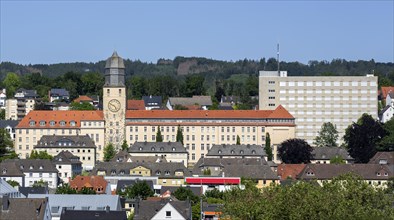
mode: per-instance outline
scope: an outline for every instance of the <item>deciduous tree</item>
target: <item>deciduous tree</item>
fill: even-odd
[[[104,161],[108,162],[109,161],[115,156],[116,152],[114,147],[112,143],[109,143],[104,149]]]
[[[126,187],[124,192],[119,192],[117,193],[124,196],[127,198],[141,198],[145,200],[148,197],[150,197],[154,195],[154,193],[152,189],[149,186],[146,181],[139,181],[134,184],[134,185]]]
[[[126,140],[124,140],[121,146],[122,150],[123,151],[127,150],[129,146],[128,145]]]
[[[312,157],[311,153],[313,149],[312,148],[305,140],[301,139],[289,139],[281,143],[278,149],[278,155],[284,163],[292,164],[305,163],[310,163],[310,161]]]
[[[326,122],[322,125],[321,129],[315,139],[314,144],[318,147],[336,147],[339,145],[336,143],[338,139],[338,132],[335,125],[330,122]]]

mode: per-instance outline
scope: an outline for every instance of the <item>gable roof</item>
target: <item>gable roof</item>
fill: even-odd
[[[347,160],[354,160],[344,148],[336,147],[314,147],[312,152],[312,156],[314,160],[329,160],[336,157],[336,156],[340,156],[342,159]]]
[[[14,163],[22,172],[26,172],[51,173],[58,173],[58,171],[55,166],[50,160],[46,159],[8,159],[3,162],[4,163]]]
[[[19,189],[18,189],[21,193],[27,197],[30,194],[48,194],[48,187],[19,187]]]
[[[250,144],[244,145],[229,145],[223,144],[221,145],[213,145],[206,155],[206,157],[213,156],[252,156],[256,157],[260,156],[261,157],[266,156],[266,154],[262,146],[260,145],[248,145]]]
[[[29,112],[20,122],[17,126],[17,128],[79,128],[82,121],[104,121],[103,111],[78,111],[74,110],[68,111],[38,111],[34,110]],[[30,125],[31,120],[35,122],[35,125]],[[50,121],[54,121],[55,123],[54,125],[50,125]],[[45,125],[40,125],[41,121],[45,122]],[[75,122],[75,127],[70,123],[73,121]],[[63,121],[66,123],[63,126],[61,123],[59,123]]]
[[[84,187],[88,187],[88,188],[92,187],[95,191],[98,188],[102,188],[104,191],[109,183],[101,176],[81,176],[79,175],[74,178],[75,179],[70,180],[69,184],[71,188],[75,188],[79,190],[80,190]]]
[[[50,91],[50,95],[53,96],[69,96],[69,92],[66,90],[62,88],[58,88],[60,89],[51,89]]]
[[[387,110],[388,110],[392,108],[394,108],[390,105],[386,105],[379,113],[380,118]]]
[[[142,99],[144,101],[145,107],[157,107],[157,106],[161,107],[162,103],[162,97],[160,96],[143,96]]]
[[[210,106],[212,105],[212,101],[210,96],[195,96],[191,97],[171,97],[170,96],[169,101],[172,106],[178,105],[187,106],[193,106],[196,104],[203,106]]]
[[[46,219],[45,212],[48,205],[48,200],[45,198],[10,198],[5,202],[9,202],[9,204],[8,211],[1,209],[0,209],[0,219],[13,219],[17,220],[22,219]],[[2,209],[2,200],[0,200],[1,205],[0,203]]]
[[[21,170],[17,163],[16,163],[12,161],[8,161],[6,160],[0,163],[0,177],[12,177],[10,176],[17,177],[23,177],[25,176],[23,172]]]
[[[386,152],[376,152],[376,154],[372,157],[368,163],[371,164],[381,164],[381,162],[387,162],[387,164],[394,166],[394,152],[390,152],[384,151]],[[382,160],[387,160],[385,161],[380,161]]]
[[[85,220],[89,219],[100,220],[127,220],[127,218],[126,211],[115,211],[111,210],[107,211],[100,211],[80,210],[73,210],[65,209],[61,214],[60,219],[65,220],[79,220],[77,219]]]
[[[174,111],[166,110],[147,110],[141,111],[137,110],[133,111],[126,111],[126,118],[130,118],[159,119],[167,118],[176,119],[235,119],[233,118],[240,119],[295,119],[284,107],[280,105],[274,110],[230,110],[226,111],[220,110],[211,110],[207,111],[199,110],[172,110]]]
[[[277,170],[277,174],[280,178],[283,182],[283,180],[287,180],[289,178],[294,179],[298,178],[297,177],[304,168],[305,168],[306,164],[279,164]]]
[[[79,157],[74,155],[70,152],[67,150],[68,151],[64,151],[62,150],[59,154],[54,157],[52,161],[56,164],[67,164],[80,165],[83,163],[78,159],[80,159]]]
[[[135,220],[139,220],[152,219],[162,208],[168,204],[169,204],[181,214],[184,218],[185,219],[189,220],[191,216],[191,206],[190,201],[175,201],[167,200],[167,201],[163,199],[162,201],[152,201],[144,200],[140,201],[138,207],[139,205],[138,210],[135,214],[134,218]]]
[[[394,170],[387,165],[373,164],[307,164],[303,170],[302,170],[298,176],[299,179],[318,179],[320,180],[331,179],[340,175],[349,173],[353,173],[359,175],[366,180],[388,180],[389,178],[394,176]]]
[[[382,85],[381,89],[382,93],[381,91],[381,97],[382,99],[386,99],[387,94],[391,91],[394,91],[394,86],[384,87]]]
[[[1,198],[6,195],[8,195],[10,197],[19,197],[21,196],[17,189],[16,189],[10,185],[7,181],[2,178],[0,178],[0,198]],[[21,186],[20,188],[19,186],[19,192],[20,190]],[[1,211],[1,206],[0,209]]]
[[[36,148],[66,148],[64,147],[71,148],[94,148],[96,147],[94,142],[87,134],[85,135],[71,135],[67,136],[59,135],[43,135],[35,147]]]
[[[127,110],[145,110],[145,104],[144,100],[127,100]]]
[[[85,95],[80,95],[79,97],[73,100],[73,102],[93,102],[93,99]]]
[[[0,128],[5,128],[9,126],[9,127],[14,128],[18,125],[19,121],[15,120],[0,120]]]
[[[135,142],[128,150],[128,151],[132,156],[132,154],[143,153],[151,152],[152,153],[187,153],[185,146],[184,148],[181,142]]]

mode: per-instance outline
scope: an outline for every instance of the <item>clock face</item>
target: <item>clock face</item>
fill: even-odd
[[[113,99],[109,101],[108,106],[109,110],[113,112],[116,112],[120,110],[121,104],[118,100],[114,99]]]

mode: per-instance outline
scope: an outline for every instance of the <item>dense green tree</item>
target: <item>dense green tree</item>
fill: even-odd
[[[161,135],[161,130],[160,126],[157,127],[156,138],[156,142],[162,142],[163,140],[162,133]]]
[[[178,104],[177,103],[174,107],[174,110],[188,110],[188,108],[182,105]]]
[[[240,144],[240,139],[239,135],[237,135],[236,144],[236,145],[240,145],[241,143]]]
[[[124,191],[119,191],[118,194],[126,197],[131,199],[134,198],[140,198],[145,200],[148,197],[150,197],[154,195],[154,193],[152,189],[149,186],[146,181],[139,181],[134,184],[134,185],[126,187]]]
[[[48,182],[43,180],[44,179],[40,179],[40,180],[34,183],[33,183],[32,187],[48,187]]]
[[[129,147],[126,140],[124,140],[121,146],[122,150],[123,151],[128,150]]]
[[[76,102],[72,102],[70,105],[70,109],[73,110],[95,110],[95,107],[89,103],[87,102],[81,102],[83,103]]]
[[[76,190],[71,188],[69,184],[65,183],[67,184],[59,185],[56,189],[55,195],[56,194],[77,194],[77,191]]]
[[[392,119],[383,124],[383,128],[385,129],[386,133],[386,134],[382,139],[377,145],[377,150],[380,151],[394,151],[394,116]]]
[[[336,156],[330,159],[330,164],[344,164],[346,163],[344,159],[340,156]]]
[[[45,159],[52,160],[53,158],[54,157],[46,152],[48,151],[40,151],[32,150],[30,154],[29,159]]]
[[[7,180],[6,182],[13,187],[20,186],[19,182],[18,182],[14,180]]]
[[[0,109],[0,120],[4,120],[5,118],[5,109]]]
[[[4,85],[6,89],[6,92],[7,98],[10,98],[14,96],[15,92],[19,87],[21,83],[20,79],[18,75],[12,72],[8,72],[3,82]]]
[[[141,99],[142,97],[142,96],[146,95],[145,89],[146,87],[145,77],[144,79],[142,76],[133,76],[128,80],[127,81],[127,86],[130,93],[128,97],[130,98],[137,99]]]
[[[116,152],[114,147],[112,143],[109,143],[104,149],[104,161],[108,162],[109,161],[115,156]]]
[[[183,132],[181,127],[179,126],[181,125],[178,125],[176,137],[176,142],[181,142],[183,146]]]
[[[378,142],[386,135],[386,132],[380,123],[367,114],[363,114],[358,120],[357,123],[353,123],[346,129],[344,137],[344,143],[350,155],[354,158],[356,163],[366,163],[375,155]]]
[[[265,148],[264,149],[267,155],[267,157],[268,161],[272,161],[273,157],[273,154],[271,146],[271,140],[270,135],[268,132],[266,135],[265,146]]]
[[[306,163],[310,163],[310,161],[312,157],[311,153],[313,149],[305,140],[301,139],[289,139],[281,143],[278,149],[278,155],[284,163],[293,164]]]
[[[8,132],[3,128],[0,128],[0,160],[7,155],[8,155],[13,148],[13,143],[10,137]]]
[[[84,74],[81,76],[82,92],[81,94],[96,95],[100,94],[102,90],[104,83],[104,75],[100,73],[90,72],[85,74]]]
[[[214,188],[213,190],[206,191],[205,193],[205,197],[213,198],[222,199],[224,198],[224,194],[226,194],[224,192],[217,190],[219,189]]]
[[[186,88],[185,95],[189,97],[190,97],[194,95],[203,95],[205,94],[204,81],[205,80],[203,76],[201,75],[195,74],[191,74],[193,75],[187,75],[185,80]]]
[[[76,193],[80,194],[96,194],[96,191],[92,188],[86,187],[82,187],[82,189]]]
[[[208,176],[212,175],[211,174],[211,170],[209,169],[204,169],[203,171],[203,175]]]
[[[192,203],[192,205],[198,203],[199,199],[199,197],[194,194],[190,188],[183,187],[179,187],[178,189],[174,191],[173,195],[179,200],[184,201],[189,198]]]
[[[318,132],[318,136],[315,137],[314,144],[318,147],[336,147],[338,146],[337,142],[338,138],[338,132],[335,125],[330,122],[324,122],[322,126],[320,131]]]

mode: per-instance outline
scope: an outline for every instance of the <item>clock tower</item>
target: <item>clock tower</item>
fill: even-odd
[[[114,52],[111,57],[106,60],[105,71],[105,83],[103,89],[103,108],[105,124],[105,146],[112,143],[116,149],[119,149],[125,139],[126,94],[125,79],[125,69],[124,62],[122,58],[118,56],[117,52]]]

